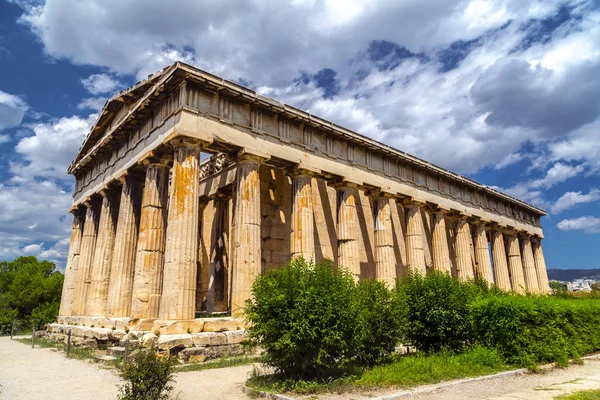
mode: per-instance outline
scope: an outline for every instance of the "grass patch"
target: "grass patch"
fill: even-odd
[[[53,348],[57,349],[66,354],[66,344],[59,342],[54,342],[45,338],[41,337],[37,337],[35,341],[35,346],[41,348]],[[93,350],[76,347],[72,345],[70,352],[70,358],[82,360],[92,359],[95,360]],[[32,339],[30,338],[19,338],[14,340],[27,345],[31,347]]]
[[[183,372],[200,371],[205,370],[238,366],[247,365],[254,363],[258,361],[256,357],[241,356],[239,357],[233,357],[218,359],[214,361],[202,363],[195,363],[187,364],[179,366],[175,366],[173,369],[175,373]]]
[[[407,388],[425,384],[430,384],[455,379],[486,375],[508,370],[515,367],[505,363],[496,351],[476,346],[460,354],[455,354],[448,351],[441,351],[433,355],[416,354],[396,357],[390,362],[370,368],[356,368],[339,371],[337,375],[324,380],[307,381],[286,379],[282,379],[276,375],[262,375],[255,373],[247,382],[249,387],[269,392],[292,392],[302,394],[318,393],[327,391],[342,392],[357,388],[388,387],[398,387]]]
[[[589,390],[577,392],[571,394],[563,395],[556,397],[555,396],[555,400],[600,400],[600,388],[595,390]]]

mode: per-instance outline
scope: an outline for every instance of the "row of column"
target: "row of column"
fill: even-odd
[[[171,143],[174,147],[171,188],[169,197],[169,167],[166,159],[151,158],[144,162],[146,169],[142,193],[142,177],[127,175],[122,178],[120,193],[107,189],[100,192],[100,198],[91,198],[75,211],[60,316],[74,315],[174,319],[194,319],[198,266],[200,142],[189,139],[179,139]],[[459,279],[481,277],[505,290],[536,292],[548,292],[548,282],[540,241],[522,237],[520,244],[516,234],[488,227],[492,245],[492,259],[488,247],[486,228],[483,224],[470,224],[466,217],[457,218],[455,230],[447,226],[448,218],[443,211],[433,211],[432,216],[431,248],[433,269],[450,272],[454,269]],[[233,263],[232,268],[231,301],[232,313],[237,314],[250,296],[252,282],[261,272],[261,228],[259,168],[263,157],[246,153],[239,156],[234,199],[232,226]],[[293,178],[293,211],[291,221],[291,254],[293,258],[301,256],[309,260],[315,257],[312,180],[314,173],[304,169],[296,169]],[[356,201],[359,185],[346,181],[336,185],[339,195],[337,225],[338,263],[352,272],[357,280],[360,276],[359,231]],[[377,278],[391,285],[396,277],[396,262],[390,204],[391,194],[375,191],[374,252]],[[424,203],[405,201],[407,265],[409,270],[426,272],[424,232],[422,216]]]
[[[454,268],[457,279],[466,280],[478,277],[495,284],[503,290],[521,293],[546,293],[550,291],[540,238],[531,238],[527,235],[478,221],[470,222],[467,216],[455,216],[450,218],[447,211],[438,209],[431,212],[431,248],[433,269],[450,273]],[[339,193],[337,236],[338,244],[338,263],[346,268],[358,279],[360,275],[359,242],[359,228],[357,220],[356,198],[358,185],[348,182],[335,185]],[[292,257],[303,256],[307,259],[314,259],[314,248],[311,175],[306,171],[297,171],[293,183],[294,189],[292,223]],[[390,204],[391,194],[374,190],[374,255],[376,267],[376,277],[390,285],[395,284],[397,260],[395,256]],[[408,270],[425,273],[427,268],[425,254],[426,238],[423,225],[423,213],[429,214],[424,208],[425,204],[412,201],[403,201],[406,220],[406,262]],[[447,227],[447,221],[451,221],[455,228]],[[491,238],[491,257],[488,237],[488,231]]]

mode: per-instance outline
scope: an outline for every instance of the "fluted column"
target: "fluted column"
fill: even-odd
[[[100,212],[98,202],[96,198],[85,202],[86,212],[81,244],[79,264],[76,277],[75,292],[73,308],[73,315],[81,316],[85,315],[86,302],[90,281],[90,274],[96,246],[97,233],[99,216]]]
[[[60,316],[69,316],[73,315],[73,304],[75,296],[75,287],[77,280],[77,273],[79,266],[79,262],[85,213],[81,208],[76,208],[72,210],[73,215],[72,232],[69,250],[65,272],[64,280],[59,313]]]
[[[504,239],[503,234],[497,229],[492,229],[491,232],[492,257],[494,269],[494,278],[496,286],[501,290],[506,291],[511,291],[511,285],[506,254]]]
[[[263,158],[249,154],[242,154],[237,165],[236,185],[233,224],[233,241],[234,255],[233,259],[231,309],[233,315],[240,315],[247,300],[251,298],[251,287],[256,277],[261,273],[262,267],[261,254],[262,250],[261,229],[261,208],[260,179],[259,168]]]
[[[302,256],[306,261],[314,261],[315,257],[314,222],[312,196],[312,180],[313,172],[302,169],[298,169],[294,171],[293,180],[293,208],[291,220],[291,255],[292,259]]]
[[[421,209],[424,205],[423,203],[412,201],[408,201],[405,206],[407,231],[406,236],[407,262],[407,268],[409,272],[417,272],[424,275],[426,271],[425,259],[423,245],[423,231]]]
[[[526,286],[527,293],[532,293],[534,294],[539,293],[538,281],[533,253],[530,238],[524,234],[521,238],[521,247],[522,261],[524,274],[524,278]]]
[[[141,193],[141,179],[134,175],[126,175],[120,179],[122,187],[120,204],[112,262],[107,301],[107,317],[129,317],[131,310],[131,298],[132,292],[140,213]]]
[[[357,184],[346,181],[336,185],[339,195],[337,235],[338,249],[338,264],[348,270],[358,282],[360,278],[360,264],[359,253],[357,212],[356,208]]]
[[[535,265],[538,282],[538,286],[541,293],[550,293],[551,289],[549,283],[545,261],[541,244],[541,239],[535,237],[532,241],[532,245]]]
[[[516,232],[509,232],[505,233],[506,246],[507,246],[508,261],[512,290],[519,294],[525,293],[526,286],[524,278],[522,261],[518,237],[517,238]]]
[[[131,316],[135,318],[158,318],[162,283],[165,243],[168,179],[168,166],[165,160],[161,162],[145,162],[147,168],[143,192],[137,250],[136,251],[135,271],[133,284],[131,308]]]
[[[432,242],[433,264],[433,270],[447,272],[449,275],[451,272],[451,263],[445,218],[446,211],[442,210],[434,210],[432,213]]]
[[[164,319],[193,319],[195,315],[195,302],[197,278],[199,219],[199,186],[200,142],[185,138],[174,142],[175,151],[173,168],[172,185],[168,214],[163,282],[159,318]]]
[[[475,268],[476,276],[483,279],[490,284],[494,284],[494,279],[493,275],[488,242],[485,226],[482,222],[474,223]]]
[[[377,279],[385,283],[391,288],[395,287],[396,273],[396,257],[393,240],[393,231],[390,206],[391,194],[380,192],[374,195],[375,211],[374,243],[375,247],[376,275]]]
[[[467,216],[460,216],[456,222],[456,254],[457,274],[458,280],[466,280],[474,278],[474,273],[472,256],[471,251],[471,232],[469,223],[467,221]]]
[[[98,229],[98,237],[96,241],[96,248],[92,265],[89,291],[87,296],[86,311],[86,316],[106,316],[106,308],[112,258],[114,248],[119,197],[112,189],[105,189],[100,192],[103,198],[101,207],[99,224]]]

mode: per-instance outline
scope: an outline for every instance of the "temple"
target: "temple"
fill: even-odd
[[[59,317],[71,324],[78,318],[125,318],[131,321],[189,321],[203,314],[240,313],[256,276],[300,256],[318,262],[327,258],[349,270],[358,279],[376,278],[390,284],[410,271],[443,270],[462,280],[480,277],[506,291],[544,293],[550,291],[541,243],[543,237],[540,219],[546,213],[533,206],[342,127],[185,64],[177,62],[109,99],[68,170],[76,179],[73,201],[73,227]]]

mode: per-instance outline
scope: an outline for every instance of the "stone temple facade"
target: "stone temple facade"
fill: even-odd
[[[327,121],[190,66],[177,62],[109,99],[68,171],[76,177],[73,208],[74,219],[59,320],[74,322],[79,318],[126,319],[130,321],[189,321],[204,313],[230,312],[238,316],[257,275],[299,256],[318,262],[326,258],[348,269],[357,279],[376,278],[391,284],[409,271],[442,270],[460,279],[480,277],[509,292],[547,293],[549,288],[541,241],[543,236],[540,221],[545,211]]]

